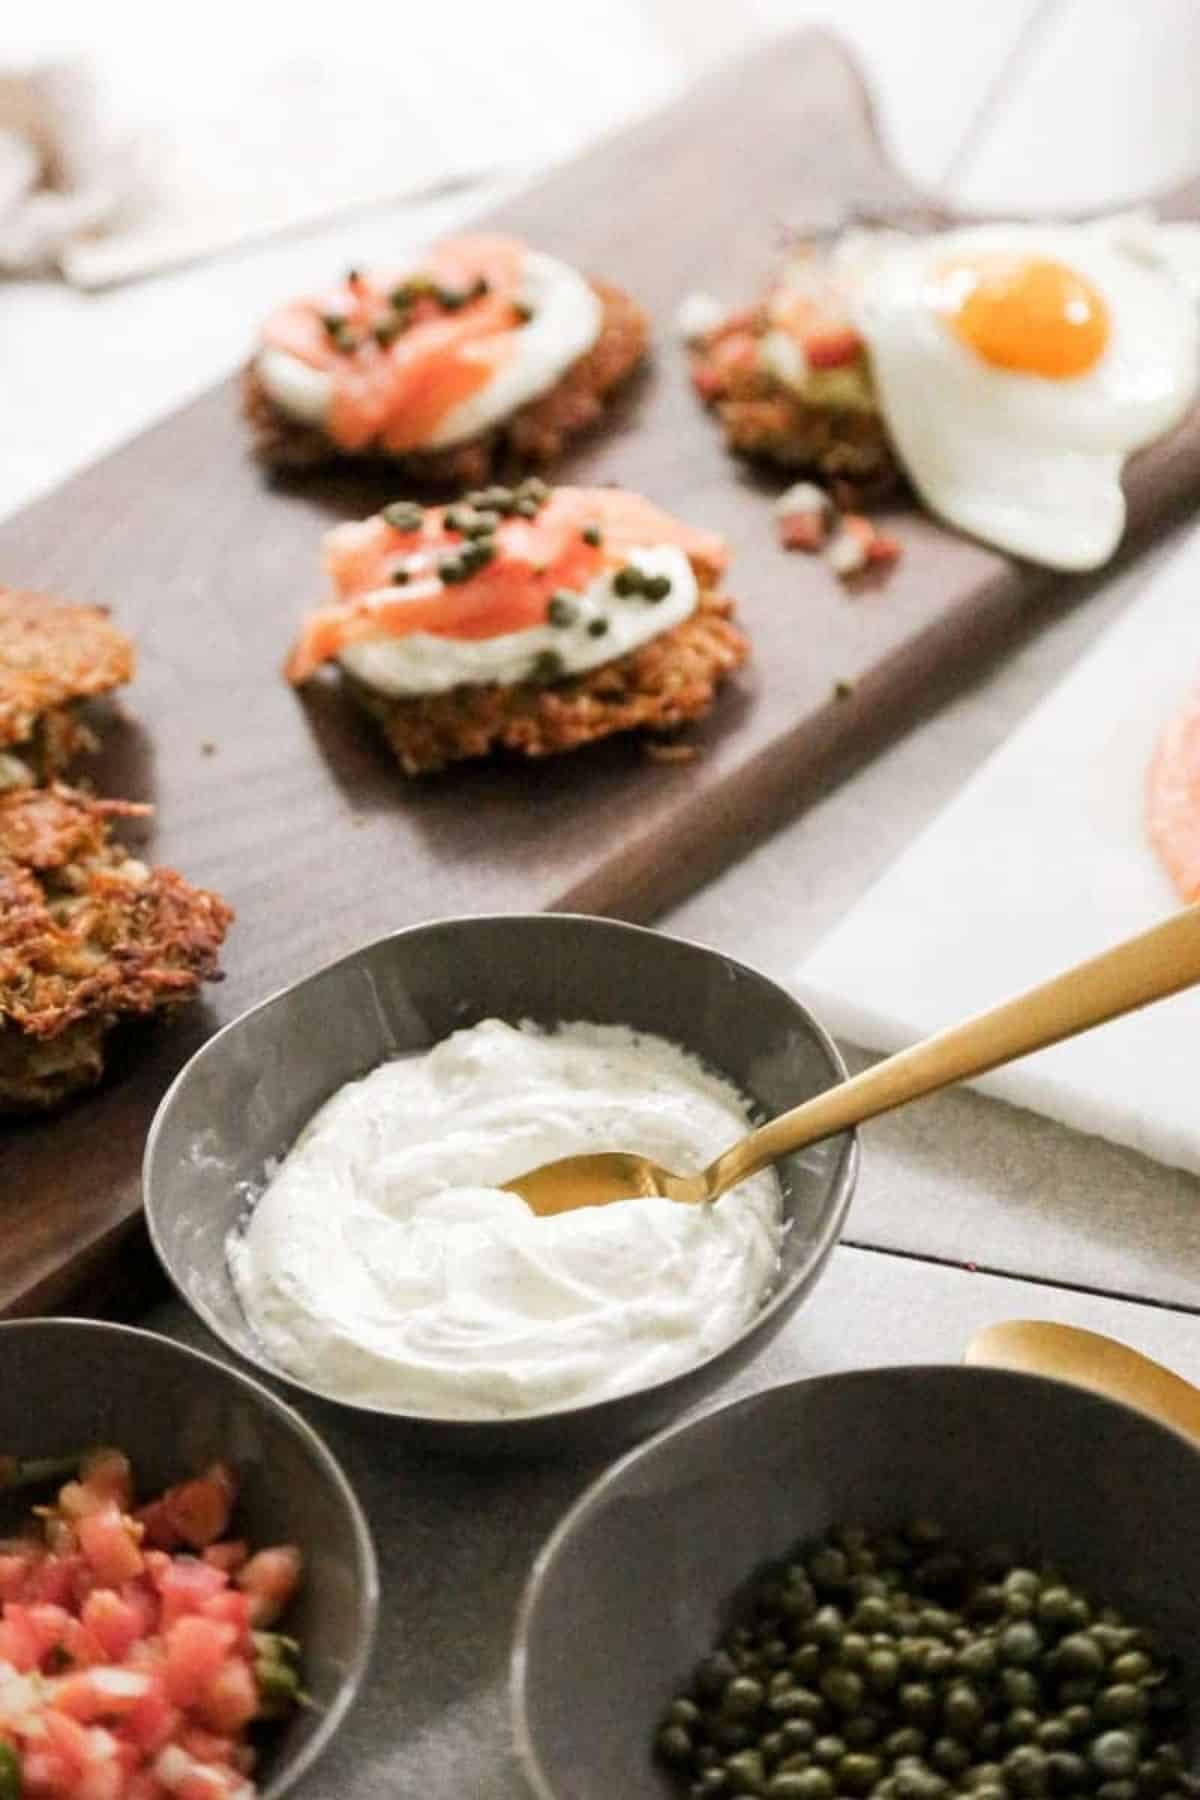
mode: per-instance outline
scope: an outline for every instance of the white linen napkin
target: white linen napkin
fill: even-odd
[[[1198,530],[1101,640],[1033,712],[804,963],[795,978],[799,994],[834,1032],[872,1050],[893,1051],[995,1004],[1155,923],[1180,903],[1146,836],[1146,776],[1160,733],[1200,676],[1200,535]],[[1200,987],[982,1077],[979,1090],[1200,1174]]]

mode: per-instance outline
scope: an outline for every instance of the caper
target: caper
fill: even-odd
[[[821,1677],[821,1691],[827,1700],[839,1710],[848,1713],[853,1712],[862,1702],[864,1690],[863,1680],[851,1669],[833,1667]]]
[[[1115,1658],[1111,1665],[1110,1674],[1115,1683],[1132,1683],[1142,1681],[1151,1671],[1151,1661],[1143,1652],[1135,1650],[1126,1650]]]
[[[742,1718],[755,1714],[765,1701],[765,1690],[760,1682],[748,1676],[738,1676],[728,1684],[722,1697],[721,1710],[727,1718]]]
[[[1071,1593],[1067,1588],[1060,1586],[1048,1586],[1043,1589],[1038,1597],[1035,1610],[1040,1622],[1053,1626],[1068,1627],[1072,1621],[1073,1610]]]
[[[857,1751],[847,1754],[838,1764],[835,1772],[838,1793],[861,1796],[869,1795],[882,1775],[882,1764],[877,1756],[865,1752]]]
[[[679,1698],[672,1703],[667,1712],[667,1722],[691,1728],[701,1721],[701,1712],[695,1702],[687,1698]]]
[[[530,679],[536,682],[549,684],[561,678],[566,670],[563,661],[556,651],[547,650],[538,653],[531,667]]]
[[[659,1754],[665,1761],[678,1766],[688,1766],[691,1762],[693,1747],[691,1735],[683,1726],[676,1724],[668,1724],[660,1730],[656,1742]]]
[[[725,1768],[732,1793],[758,1795],[763,1793],[765,1785],[765,1769],[762,1756],[757,1750],[749,1749],[738,1752],[726,1759]]]
[[[832,1777],[823,1768],[811,1768],[806,1770],[785,1773],[790,1785],[786,1790],[775,1787],[770,1791],[777,1795],[786,1793],[789,1800],[831,1800],[836,1791]],[[776,1784],[786,1777],[782,1774],[773,1778]]]
[[[620,597],[629,597],[642,591],[645,579],[641,570],[632,564],[626,564],[615,573],[612,584],[614,593]]]
[[[955,1653],[948,1644],[936,1642],[930,1647],[925,1657],[923,1672],[930,1677],[939,1678],[946,1675],[955,1668],[957,1659]]]
[[[927,1725],[935,1718],[938,1709],[936,1697],[931,1687],[923,1683],[905,1683],[899,1690],[899,1708],[906,1720],[921,1725]]]
[[[846,1753],[847,1747],[844,1741],[840,1736],[829,1734],[817,1738],[812,1748],[812,1756],[817,1763],[827,1766],[836,1765]]]
[[[995,1671],[997,1664],[997,1657],[994,1642],[987,1638],[978,1638],[964,1645],[957,1654],[958,1667],[966,1674],[976,1678],[985,1678]]]
[[[1103,1672],[1105,1661],[1104,1652],[1091,1635],[1081,1632],[1074,1632],[1062,1638],[1053,1654],[1054,1667],[1060,1676],[1096,1678]]]
[[[836,1606],[829,1604],[820,1607],[805,1627],[806,1634],[816,1643],[831,1647],[840,1642],[844,1628],[843,1615]]]
[[[1006,1757],[1003,1765],[1006,1782],[1020,1796],[1035,1796],[1043,1794],[1048,1786],[1048,1768],[1046,1754],[1034,1745],[1020,1745]]]
[[[724,1770],[716,1767],[704,1769],[688,1791],[696,1800],[713,1800],[728,1793],[728,1781]]]
[[[808,1751],[814,1742],[816,1735],[815,1728],[807,1718],[789,1717],[783,1721],[780,1733],[786,1750],[789,1754],[803,1750]]]
[[[1092,1709],[1088,1704],[1070,1704],[1061,1714],[1062,1721],[1070,1730],[1073,1738],[1088,1732],[1093,1728],[1094,1718]]]
[[[853,1613],[851,1622],[857,1631],[868,1634],[884,1631],[891,1621],[891,1610],[885,1598],[877,1594],[869,1593],[860,1599]]]
[[[891,1733],[884,1742],[884,1750],[896,1762],[907,1756],[920,1756],[924,1752],[927,1742],[926,1733],[914,1726],[907,1726]]]
[[[602,532],[599,526],[589,525],[584,528],[581,533],[582,541],[591,547],[598,547],[602,542]]]
[[[1090,1749],[1090,1759],[1094,1768],[1105,1779],[1116,1780],[1132,1774],[1137,1765],[1137,1740],[1130,1732],[1123,1730],[1111,1730],[1100,1735],[1093,1742]]]
[[[1045,1750],[1059,1750],[1068,1748],[1072,1738],[1072,1730],[1062,1717],[1046,1719],[1036,1727],[1035,1735],[1036,1742]]]
[[[1137,1786],[1133,1780],[1117,1779],[1101,1783],[1095,1790],[1099,1800],[1136,1800]]]
[[[384,521],[394,529],[403,533],[411,533],[421,529],[424,518],[423,508],[414,502],[401,500],[385,506],[380,513]]]
[[[1030,1621],[1018,1621],[1007,1626],[1001,1631],[998,1641],[998,1652],[1002,1660],[1008,1663],[1023,1665],[1030,1663],[1036,1659],[1042,1647],[1042,1641],[1036,1627]]]
[[[644,578],[642,585],[642,593],[645,599],[651,602],[659,602],[668,596],[671,591],[672,585],[670,578],[665,575],[654,575]],[[844,1582],[830,1582],[826,1585],[835,1586],[844,1585]],[[846,1563],[846,1572],[848,1576],[850,1566]]]
[[[800,1645],[792,1654],[789,1666],[801,1680],[807,1680],[819,1670],[822,1660],[820,1647],[815,1641]]]
[[[929,1751],[929,1759],[933,1767],[940,1773],[952,1778],[961,1775],[970,1765],[971,1759],[970,1752],[960,1743],[950,1736],[942,1736],[934,1741]]]
[[[888,1648],[877,1648],[870,1651],[866,1660],[864,1671],[867,1683],[872,1690],[878,1693],[886,1693],[896,1686],[900,1673],[900,1660],[894,1651]]]
[[[974,1733],[982,1722],[984,1715],[983,1704],[972,1688],[964,1683],[955,1683],[946,1695],[943,1709],[945,1724],[957,1736],[968,1736]]]
[[[1006,1668],[1000,1674],[1000,1690],[1011,1706],[1029,1707],[1035,1704],[1039,1697],[1039,1686],[1036,1678],[1027,1668]]]
[[[1141,1718],[1148,1709],[1149,1701],[1145,1690],[1129,1683],[1117,1683],[1102,1690],[1095,1699],[1094,1708],[1097,1719],[1106,1724],[1128,1724]]]
[[[1004,1736],[1009,1743],[1020,1744],[1031,1738],[1038,1724],[1038,1714],[1030,1707],[1016,1707],[1010,1711],[1003,1725]]]
[[[894,1777],[897,1800],[940,1800],[948,1791],[948,1783],[933,1771],[916,1766],[905,1766],[896,1770]]]
[[[862,1711],[842,1721],[842,1734],[849,1745],[859,1748],[872,1743],[880,1736],[881,1719],[870,1712]]]
[[[759,1748],[765,1760],[771,1764],[777,1763],[784,1754],[784,1744],[781,1731],[772,1731],[763,1736],[759,1742]]]
[[[1056,1793],[1070,1793],[1085,1788],[1088,1780],[1087,1764],[1080,1755],[1064,1749],[1054,1749],[1047,1753],[1047,1772],[1051,1790]]]
[[[969,1790],[975,1790],[984,1786],[998,1786],[1003,1792],[1003,1771],[1000,1764],[989,1762],[976,1764],[966,1772],[962,1785]]]

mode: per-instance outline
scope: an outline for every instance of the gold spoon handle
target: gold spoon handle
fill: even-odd
[[[1200,982],[1200,902],[1144,932],[1024,993],[883,1061],[784,1114],[738,1142],[711,1164],[703,1176],[710,1200],[782,1156],[948,1085],[976,1076]]]

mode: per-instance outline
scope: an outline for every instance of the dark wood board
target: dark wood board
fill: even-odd
[[[393,490],[365,472],[269,486],[249,459],[231,380],[0,527],[0,580],[108,603],[139,643],[140,675],[90,774],[102,791],[155,802],[144,852],[227,894],[239,913],[224,956],[229,978],[199,1007],[127,1046],[103,1089],[54,1118],[0,1131],[0,1313],[59,1307],[101,1278],[110,1301],[121,1295],[120,1244],[138,1217],[140,1148],[156,1102],[180,1064],[211,1030],[273,990],[365,939],[437,914],[559,907],[648,918],[710,876],[1057,606],[1070,604],[1087,585],[1049,579],[906,512],[897,519],[905,560],[882,590],[847,598],[822,565],[776,548],[765,482],[732,465],[690,391],[671,325],[680,297],[701,287],[734,299],[751,293],[775,261],[783,228],[827,224],[847,207],[885,215],[921,213],[924,202],[886,163],[858,74],[833,40],[810,34],[770,48],[634,130],[607,142],[501,211],[494,221],[626,285],[648,305],[659,326],[654,363],[607,428],[562,470],[567,479],[621,482],[730,537],[735,553],[730,583],[754,642],[755,661],[696,737],[704,754],[691,765],[657,765],[618,742],[540,766],[515,763],[457,771],[420,786],[403,781],[367,723],[333,690],[298,699],[277,672],[299,617],[321,593],[317,539],[329,522],[370,512]],[[1129,483],[1136,537],[1180,505],[1200,473],[1200,418],[1138,462]],[[836,681],[854,682],[851,698],[834,699]]]

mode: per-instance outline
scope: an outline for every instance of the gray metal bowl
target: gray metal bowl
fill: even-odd
[[[548,1024],[572,1020],[624,1024],[671,1038],[727,1076],[769,1115],[780,1112],[845,1076],[833,1043],[798,1001],[758,973],[714,951],[648,930],[591,917],[547,914],[468,918],[417,926],[366,946],[279,993],[222,1030],[188,1062],[161,1103],[146,1144],[143,1189],[149,1229],[158,1254],[184,1299],[228,1346],[268,1372],[306,1387],[271,1364],[247,1323],[226,1267],[225,1242],[271,1159],[283,1156],[314,1112],[336,1089],[398,1053],[417,1051],[490,1016]],[[394,1411],[384,1415],[421,1443],[466,1454],[525,1454],[628,1443],[656,1428],[722,1383],[770,1340],[813,1286],[838,1237],[857,1171],[857,1140],[849,1134],[788,1159],[780,1168],[789,1225],[778,1282],[763,1308],[734,1341],[686,1372],[624,1396],[496,1421],[468,1421]]]
[[[1004,1542],[1030,1558],[1046,1555],[1099,1603],[1118,1606],[1181,1657],[1195,1720],[1200,1699],[1200,1648],[1195,1627],[1200,1578],[1200,1453],[1188,1441],[1130,1410],[1075,1387],[1029,1375],[970,1367],[893,1367],[829,1376],[778,1387],[668,1431],[603,1474],[566,1516],[535,1563],[521,1609],[511,1669],[516,1748],[537,1800],[661,1800],[680,1791],[653,1763],[649,1746],[662,1713],[729,1619],[731,1604],[757,1565],[837,1523],[895,1526],[917,1515],[938,1518],[964,1547]]]
[[[236,1465],[241,1483],[238,1522],[251,1544],[297,1543],[306,1557],[306,1579],[287,1616],[287,1628],[302,1642],[305,1681],[314,1705],[296,1714],[271,1741],[259,1776],[261,1800],[276,1800],[290,1790],[329,1742],[358,1692],[370,1657],[379,1589],[374,1552],[364,1516],[337,1463],[305,1422],[264,1387],[211,1358],[151,1333],[96,1321],[59,1319],[0,1322],[0,1443],[5,1453],[32,1457],[67,1455],[100,1442],[119,1446],[131,1456],[142,1492],[156,1491],[222,1457]],[[13,1493],[4,1499],[0,1536],[23,1514],[29,1497]]]

